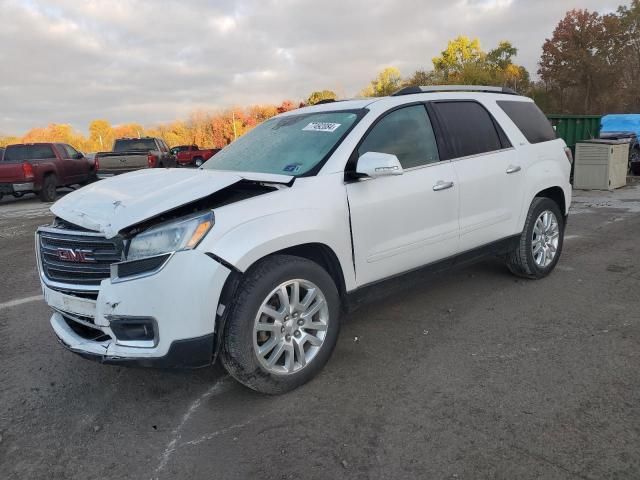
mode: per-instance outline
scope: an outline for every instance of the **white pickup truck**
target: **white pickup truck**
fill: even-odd
[[[390,97],[328,103],[285,113],[267,121],[225,148],[198,170],[145,170],[111,178],[71,193],[53,205],[54,224],[39,229],[36,236],[38,266],[46,300],[54,311],[50,322],[61,343],[77,354],[105,363],[169,367],[201,367],[220,357],[227,370],[242,383],[265,394],[286,392],[310,380],[327,363],[338,338],[341,313],[395,277],[418,269],[433,271],[488,255],[500,255],[514,274],[536,280],[549,274],[559,260],[571,198],[570,171],[572,157],[534,102],[498,87],[449,87],[407,88]]]

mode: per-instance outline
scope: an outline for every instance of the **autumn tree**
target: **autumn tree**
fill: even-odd
[[[114,136],[111,124],[106,120],[92,120],[89,125],[89,136],[86,147],[88,151],[104,151],[110,149],[113,144]]]
[[[442,51],[440,56],[434,57],[432,60],[435,72],[441,74],[445,83],[449,83],[450,78],[462,78],[466,70],[475,69],[486,57],[486,53],[481,50],[479,39],[470,39],[469,37],[461,35],[448,42],[446,49]]]
[[[4,137],[0,137],[0,147],[5,147],[12,144],[21,143],[21,139],[19,137],[13,136],[2,136]]]
[[[370,84],[361,91],[361,96],[368,97],[378,97],[391,95],[401,87],[402,83],[402,79],[400,71],[395,67],[388,67],[379,72],[378,74],[370,83]]]
[[[315,91],[310,94],[306,101],[306,105],[314,105],[321,101],[326,100],[337,100],[337,94],[330,90],[323,90],[321,91]]]
[[[486,85],[506,86],[521,91],[527,88],[529,84],[529,74],[525,68],[514,63],[514,59],[518,51],[509,41],[501,41],[496,48],[486,52],[482,49],[478,39],[471,39],[465,36],[460,36],[448,42],[447,48],[441,52],[441,55],[432,59],[434,68],[433,72],[416,71],[414,77],[409,79],[409,84],[415,84],[416,80],[429,81],[422,85],[441,84]]]
[[[640,0],[633,0],[629,6],[621,6],[618,10],[618,15],[622,32],[623,49],[621,54],[622,58],[621,75],[622,91],[618,98],[620,98],[623,104],[618,107],[619,111],[637,112],[640,111]]]
[[[585,10],[570,10],[557,25],[551,38],[545,41],[538,72],[542,80],[559,94],[559,110],[589,114],[605,111],[605,106],[601,99],[606,92],[619,86],[620,78],[619,72],[622,58],[620,54],[623,48],[622,24],[619,17],[612,15],[603,15]]]
[[[284,113],[295,109],[298,108],[295,103],[291,100],[284,100],[277,108],[277,112],[280,113]]]

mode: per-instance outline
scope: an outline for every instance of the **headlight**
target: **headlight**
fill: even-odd
[[[151,228],[131,238],[126,257],[128,261],[181,250],[194,249],[214,224],[214,216],[212,211],[199,215],[180,219]]]

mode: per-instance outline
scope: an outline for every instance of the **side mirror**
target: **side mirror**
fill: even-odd
[[[76,159],[80,159],[84,158],[84,155],[81,153],[78,153],[74,154],[73,158]]]
[[[403,169],[396,155],[377,152],[367,152],[358,158],[356,169],[357,176],[373,178],[395,175],[403,175]]]

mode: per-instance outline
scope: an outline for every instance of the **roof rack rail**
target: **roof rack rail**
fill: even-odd
[[[474,92],[491,93],[517,95],[520,95],[510,88],[506,87],[471,85],[441,85],[439,86],[411,86],[403,88],[393,93],[391,96],[400,96],[414,94],[440,92]]]

